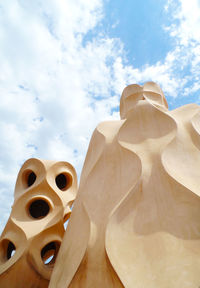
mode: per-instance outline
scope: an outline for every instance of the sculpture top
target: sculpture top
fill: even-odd
[[[153,82],[146,82],[143,86],[136,84],[132,84],[127,86],[123,91],[120,102],[120,113],[121,119],[127,118],[128,112],[132,110],[136,105],[142,105],[144,100],[149,102],[161,110],[165,111],[168,110],[168,105],[166,99],[162,90],[159,86],[159,85]]]

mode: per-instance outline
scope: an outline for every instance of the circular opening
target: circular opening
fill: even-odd
[[[22,177],[23,184],[25,188],[30,187],[35,183],[37,177],[35,173],[31,170],[27,169],[29,170],[25,170]]]
[[[16,248],[14,244],[10,241],[9,241],[7,249],[7,259],[9,259],[14,256],[15,252],[16,252]]]
[[[72,181],[72,176],[70,174],[66,173],[62,173],[58,175],[57,175],[55,179],[56,184],[59,189],[63,191],[67,189],[70,185],[71,187]]]
[[[36,174],[34,172],[30,172],[28,175],[27,179],[27,183],[28,187],[32,186],[34,183],[36,179]]]
[[[51,242],[47,244],[41,251],[41,256],[42,260],[45,265],[49,265],[54,264],[60,247],[60,243],[56,242]]]
[[[44,217],[49,213],[50,207],[49,209],[49,205],[45,200],[39,199],[38,199],[34,201],[30,204],[29,208],[29,212],[32,217],[36,219],[39,219]]]
[[[16,248],[14,244],[8,239],[3,239],[0,244],[0,264],[3,263],[13,257],[16,251]]]

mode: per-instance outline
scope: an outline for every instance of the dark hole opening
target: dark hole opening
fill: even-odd
[[[56,182],[57,187],[61,190],[65,189],[67,187],[68,183],[67,178],[65,174],[59,174],[56,178],[55,180]]]
[[[41,257],[45,265],[54,264],[58,253],[59,247],[60,249],[60,244],[56,242],[51,242],[47,244],[41,251]]]
[[[36,200],[32,202],[29,208],[29,212],[32,217],[35,218],[41,218],[45,217],[48,214],[50,209],[48,203],[46,201],[39,199],[40,200]]]
[[[8,244],[7,251],[7,259],[10,259],[15,253],[16,249],[14,244],[10,241]]]
[[[32,172],[28,175],[27,182],[28,187],[32,186],[34,183],[36,179],[36,174],[33,172]]]

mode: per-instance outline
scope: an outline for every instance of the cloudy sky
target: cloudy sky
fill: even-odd
[[[0,140],[0,231],[3,228],[8,218],[13,200],[13,192],[18,171],[25,160],[32,157],[47,159],[65,160],[73,164],[80,176],[81,169],[91,134],[98,122],[110,119],[118,119],[119,101],[122,90],[127,85],[133,83],[142,84],[146,81],[152,80],[160,84],[167,98],[170,109],[192,102],[199,103],[200,81],[200,0],[194,0],[77,0],[50,0],[46,1],[38,0],[31,1],[23,0],[0,0]]]

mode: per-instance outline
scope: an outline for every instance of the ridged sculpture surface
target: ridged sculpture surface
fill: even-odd
[[[71,217],[60,248],[48,288],[109,288],[116,287],[139,288],[200,288],[200,106],[191,103],[169,112],[167,103],[163,93],[159,86],[152,82],[148,82],[143,85],[129,85],[123,91],[120,103],[121,120],[109,121],[99,124],[92,135],[82,172],[77,197],[75,201]],[[44,269],[45,264],[39,268]],[[33,286],[21,286],[27,288]],[[44,240],[46,235],[44,231]]]

